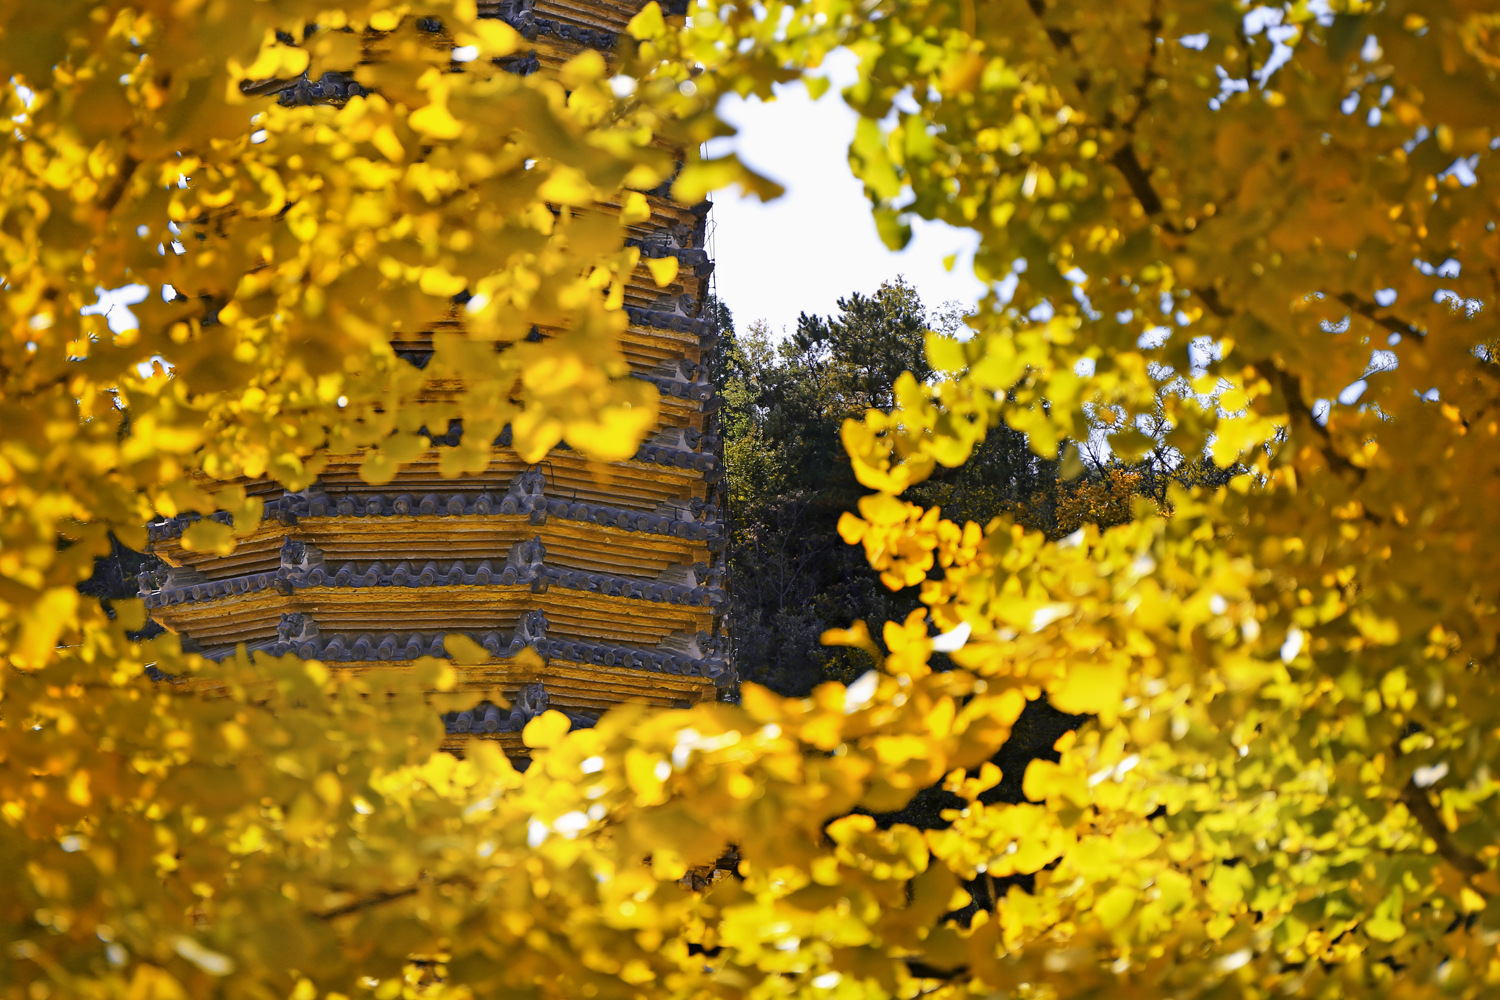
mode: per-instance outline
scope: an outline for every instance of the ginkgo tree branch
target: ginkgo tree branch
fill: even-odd
[[[1075,51],[1072,34],[1060,28],[1045,24],[1046,7],[1045,0],[1027,0],[1029,8],[1042,24],[1043,29],[1056,49]]]
[[[1150,103],[1149,86],[1157,76],[1154,66],[1159,47],[1157,33],[1162,29],[1158,2],[1153,2],[1150,14],[1144,25],[1149,34],[1149,47],[1142,80],[1131,92],[1137,103],[1122,127],[1126,140],[1111,156],[1110,161],[1120,172],[1146,215],[1153,218],[1163,213],[1164,204],[1134,148],[1135,127],[1141,114]],[[1072,33],[1045,23],[1046,6],[1043,0],[1028,0],[1028,5],[1043,26],[1048,37],[1059,51],[1076,51]],[[1081,74],[1074,82],[1081,93],[1089,90],[1087,77]],[[1169,222],[1161,222],[1162,227],[1176,235],[1179,228]]]
[[[1352,476],[1362,482],[1366,475],[1365,469],[1352,463],[1336,446],[1326,426],[1319,421],[1302,396],[1300,381],[1291,373],[1271,359],[1262,359],[1252,363],[1251,367],[1271,381],[1281,390],[1289,414],[1313,433],[1319,440],[1319,450],[1335,471]],[[1365,516],[1369,519],[1379,520],[1378,516],[1366,511]]]
[[[1141,80],[1131,93],[1136,103],[1129,117],[1121,126],[1126,140],[1113,154],[1110,161],[1122,174],[1147,217],[1154,218],[1161,215],[1165,207],[1163,200],[1151,181],[1149,172],[1141,162],[1134,145],[1137,126],[1141,116],[1151,103],[1150,88],[1153,81],[1159,78],[1154,65],[1161,45],[1158,35],[1162,27],[1158,2],[1153,2],[1149,16],[1144,25],[1148,33],[1149,47]],[[1179,228],[1172,222],[1159,220],[1158,224],[1174,235],[1180,234]]]
[[[1109,160],[1120,172],[1147,216],[1155,217],[1163,211],[1163,202],[1151,181],[1134,148],[1135,128],[1140,116],[1150,102],[1148,90],[1152,80],[1156,78],[1154,63],[1158,48],[1156,33],[1161,29],[1157,5],[1153,3],[1150,16],[1145,24],[1149,38],[1149,47],[1141,82],[1130,92],[1136,103],[1129,117],[1122,125],[1125,141]],[[1033,2],[1033,10],[1037,10],[1039,3]],[[1114,118],[1112,111],[1107,118]]]
[[[352,901],[346,904],[313,914],[318,919],[327,921],[382,905],[415,895],[422,887],[423,882],[434,887],[469,881],[457,875],[437,880],[430,880],[423,877],[419,884],[377,893],[368,897]]]
[[[114,183],[99,203],[104,212],[110,212],[117,204],[123,195],[130,180],[140,165],[140,161],[132,155],[127,154],[119,165],[118,175]]]
[[[1120,171],[1143,210],[1148,217],[1155,217],[1163,211],[1164,206],[1136,152],[1132,141],[1128,141],[1112,154],[1110,162]],[[1133,131],[1127,134],[1133,138]]]
[[[1366,470],[1354,464],[1339,451],[1325,425],[1319,421],[1303,398],[1299,380],[1284,367],[1272,359],[1266,358],[1251,363],[1250,367],[1265,377],[1280,389],[1289,415],[1311,431],[1319,440],[1319,449],[1331,466],[1341,473],[1348,473],[1362,482],[1366,474]],[[1193,287],[1193,292],[1213,315],[1225,319],[1239,316],[1238,311],[1224,303],[1213,286]],[[1365,518],[1379,523],[1382,519],[1366,510]]]
[[[1335,297],[1354,312],[1368,319],[1377,325],[1402,335],[1420,335],[1424,332],[1415,325],[1389,315],[1377,315],[1375,304],[1362,299],[1354,293],[1345,291]]]
[[[1440,855],[1466,876],[1472,878],[1485,873],[1489,869],[1478,858],[1461,850],[1454,843],[1447,827],[1429,799],[1426,790],[1417,785],[1414,779],[1409,779],[1402,791],[1401,799],[1427,835],[1433,840]]]
[[[381,893],[315,914],[318,919],[327,921],[391,902],[414,895],[418,891],[418,887],[412,886],[402,889]]]
[[[1160,47],[1158,35],[1162,27],[1159,8],[1159,0],[1153,0],[1148,18],[1143,24],[1148,34],[1149,44],[1141,81],[1131,92],[1136,104],[1129,117],[1121,126],[1128,136],[1134,136],[1136,126],[1142,114],[1151,103],[1150,84],[1159,77],[1155,69],[1155,63]]]

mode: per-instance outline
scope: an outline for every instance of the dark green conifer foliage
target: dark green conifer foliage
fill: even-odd
[[[724,399],[722,416],[732,532],[732,591],[736,652],[742,676],[786,694],[803,694],[826,679],[849,681],[868,668],[859,652],[822,647],[820,633],[859,618],[875,621],[902,618],[917,605],[915,589],[892,594],[869,568],[860,550],[845,545],[835,529],[841,512],[852,509],[864,491],[854,479],[838,435],[843,421],[872,407],[890,408],[896,379],[906,370],[923,380],[933,377],[924,352],[927,330],[958,336],[964,328],[957,310],[930,311],[910,284],[899,278],[868,295],[856,292],[839,300],[836,316],[800,315],[795,331],[779,343],[763,322],[736,331],[727,307],[714,303],[723,333],[713,363]],[[1056,479],[1055,464],[1034,456],[1021,435],[1003,428],[992,433],[974,462],[919,487],[922,502],[938,502],[958,516],[983,523],[1018,506]]]
[[[788,695],[803,695],[825,680],[851,681],[869,668],[862,652],[820,645],[822,631],[862,619],[873,622],[902,619],[918,605],[916,587],[893,593],[881,583],[858,548],[845,545],[835,529],[842,512],[854,509],[865,490],[856,483],[840,441],[840,424],[872,407],[891,409],[896,379],[907,370],[923,381],[934,377],[924,350],[928,330],[952,337],[968,336],[961,312],[951,305],[929,310],[912,285],[898,277],[869,295],[856,292],[839,300],[836,316],[800,314],[795,331],[780,339],[760,320],[739,331],[727,306],[715,299],[707,307],[719,322],[722,338],[708,361],[721,392],[732,567],[733,633],[740,676]],[[1204,460],[1182,461],[1164,445],[1128,469],[1087,446],[1074,450],[1075,462],[1043,459],[1031,450],[1024,435],[1003,425],[991,429],[971,460],[956,469],[943,468],[907,492],[912,503],[941,506],[945,518],[984,525],[1002,514],[1055,536],[1073,531],[1080,514],[1105,526],[1131,516],[1130,494],[1111,505],[1079,501],[1122,490],[1163,503],[1168,481],[1220,484],[1228,475]],[[933,663],[941,669],[947,658],[935,653]]]

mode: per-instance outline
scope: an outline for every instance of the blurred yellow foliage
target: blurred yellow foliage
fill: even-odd
[[[0,302],[0,884],[0,992],[12,997],[672,997],[1493,996],[1500,990],[1496,658],[1500,621],[1500,382],[1497,378],[1493,11],[1477,1],[1254,6],[1198,0],[693,3],[688,21],[646,3],[614,50],[520,77],[491,62],[523,46],[472,0],[28,2],[1,2]],[[769,95],[841,44],[861,59],[845,101],[862,115],[850,154],[887,243],[902,245],[914,214],[977,231],[979,277],[1011,286],[968,319],[974,336],[929,345],[939,381],[901,380],[894,409],[847,423],[842,437],[870,498],[842,527],[895,586],[919,585],[923,609],[874,638],[863,623],[837,634],[875,669],[796,701],[747,686],[741,703],[654,714],[628,707],[572,734],[544,715],[526,735],[539,752],[524,775],[482,742],[465,761],[436,752],[443,728],[425,700],[465,665],[425,660],[406,672],[350,678],[290,657],[203,663],[169,635],[140,644],[140,603],[101,608],[75,592],[113,532],[137,546],[152,515],[250,507],[208,484],[249,476],[304,487],[329,453],[362,453],[366,478],[383,482],[450,418],[486,442],[508,423],[529,461],[563,442],[601,460],[629,454],[654,420],[655,394],[621,359],[622,281],[639,263],[621,227],[688,152],[672,189],[683,200],[731,185],[767,198],[780,190],[733,159],[700,160],[722,94]],[[1065,508],[1081,527],[1057,540],[1008,519],[960,527],[898,497],[940,467],[957,467],[1002,420],[1050,458],[1106,410],[1118,456],[1159,445],[1242,470],[1225,488],[1172,491],[1170,517],[1124,517],[1129,474],[1077,489]],[[984,771],[1027,701],[1039,695],[1096,718],[1023,776],[1029,803],[986,802]],[[940,781],[963,797],[944,831],[872,822]],[[279,105],[266,97],[301,72],[361,87],[343,102]],[[396,361],[391,336],[442,327],[426,370]],[[144,286],[134,328],[101,316],[100,292]],[[695,894],[676,881],[734,848],[736,875]],[[942,918],[965,903],[964,881],[1004,893],[965,927]],[[226,552],[234,536],[206,529],[191,544]],[[461,386],[440,402],[419,401],[433,378]],[[536,323],[568,332],[540,343],[524,339]],[[938,644],[959,669],[927,669]],[[1139,428],[1159,411],[1160,441]]]

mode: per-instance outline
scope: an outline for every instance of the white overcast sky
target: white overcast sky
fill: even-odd
[[[822,70],[834,83],[820,101],[812,101],[800,83],[778,88],[776,101],[742,100],[732,95],[721,102],[720,115],[740,131],[735,137],[710,143],[711,156],[732,148],[749,167],[787,187],[787,194],[767,204],[733,190],[715,194],[711,220],[716,292],[730,308],[741,332],[755,319],[766,319],[774,333],[791,332],[799,313],[832,314],[838,298],[854,292],[873,293],[883,281],[902,275],[917,288],[929,310],[949,300],[972,306],[984,292],[970,267],[977,235],[939,223],[916,220],[913,241],[900,254],[888,251],[878,236],[862,186],[849,171],[847,152],[858,116],[839,100],[837,90],[854,79],[856,62],[852,54],[840,49],[826,60]],[[954,252],[959,257],[951,274],[944,268],[943,259]]]

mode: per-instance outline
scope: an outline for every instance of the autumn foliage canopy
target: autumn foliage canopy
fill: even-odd
[[[646,3],[612,51],[525,76],[504,69],[523,41],[469,0],[0,0],[0,281],[0,992],[9,997],[432,997],[660,998],[1482,996],[1500,995],[1500,651],[1500,240],[1495,108],[1500,107],[1500,17],[1478,0],[1242,4],[1236,0],[771,0],[689,4],[687,19]],[[384,482],[451,418],[472,430],[444,461],[452,477],[480,467],[503,425],[528,461],[561,442],[602,461],[630,455],[655,417],[655,389],[630,377],[618,347],[623,281],[641,262],[621,230],[663,182],[685,203],[734,185],[767,198],[778,190],[731,159],[701,160],[719,97],[806,77],[840,44],[860,56],[860,81],[838,96],[862,115],[850,156],[886,242],[901,246],[913,215],[976,230],[978,276],[998,288],[969,320],[971,338],[930,340],[931,381],[902,380],[895,409],[846,423],[842,441],[868,495],[841,525],[892,587],[918,586],[924,608],[910,619],[826,637],[865,650],[879,669],[796,701],[747,686],[741,702],[659,713],[625,707],[584,732],[544,715],[526,729],[536,760],[524,774],[484,744],[462,761],[437,751],[452,662],[431,657],[379,689],[294,657],[201,661],[169,635],[140,643],[138,601],[102,608],[75,589],[114,535],[139,548],[153,516],[220,509],[251,525],[261,513],[236,476],[307,486],[329,455],[361,454],[366,480]],[[1126,461],[1154,447],[1237,471],[1225,489],[1172,492],[1170,518],[1143,501],[1127,523],[1053,539],[1007,520],[958,525],[901,497],[940,467],[958,466],[1002,422],[1046,456],[1093,435]],[[1025,803],[980,801],[1002,775],[991,759],[1030,698],[1092,719],[1024,773]],[[348,72],[363,92],[338,105],[280,106],[257,83]],[[939,782],[968,802],[941,831],[875,822]],[[89,304],[132,282],[149,288],[135,328],[116,331]],[[448,319],[425,370],[394,357],[390,336]],[[699,892],[678,881],[734,848],[738,872]],[[236,529],[204,519],[184,544],[228,552]],[[146,663],[212,687],[207,699],[144,678]],[[949,672],[929,669],[934,634],[966,637]],[[994,908],[954,921],[977,878],[993,889]],[[536,322],[570,331],[541,343],[524,339]]]

